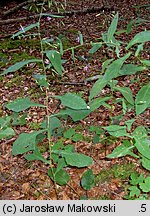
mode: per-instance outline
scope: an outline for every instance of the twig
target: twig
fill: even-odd
[[[25,1],[8,10],[5,12],[3,12],[3,17],[4,17],[11,14],[24,6],[28,4],[36,1],[37,0],[27,0],[29,1]]]
[[[56,15],[57,16],[63,16],[67,17],[68,16],[70,17],[74,15],[81,15],[90,13],[94,13],[99,12],[104,10],[105,11],[110,11],[114,9],[113,7],[108,7],[100,6],[102,7],[97,7],[89,8],[81,10],[68,11],[61,13],[50,13],[46,15],[48,16],[52,16],[52,17]],[[19,22],[19,21],[32,19],[40,16],[39,14],[35,14],[35,15],[25,17],[21,17],[16,19],[0,20],[0,25],[10,24],[15,22]],[[42,16],[45,16],[45,14],[42,14]]]
[[[14,137],[8,140],[3,143],[4,142],[0,143],[4,145],[4,146],[16,140],[16,137]]]

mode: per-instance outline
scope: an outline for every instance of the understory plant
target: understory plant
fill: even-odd
[[[108,59],[104,62],[98,78],[90,90],[87,102],[79,94],[69,92],[63,95],[49,95],[49,84],[47,71],[51,71],[53,74],[57,74],[62,77],[65,65],[65,61],[62,55],[69,50],[71,50],[73,59],[75,56],[75,50],[79,47],[86,47],[87,43],[84,43],[82,33],[79,31],[79,45],[64,50],[63,44],[60,38],[42,38],[40,25],[42,17],[58,18],[61,19],[62,17],[47,13],[43,13],[44,1],[43,2],[38,22],[25,27],[13,35],[12,40],[18,37],[23,38],[29,37],[27,32],[36,27],[37,33],[31,34],[39,38],[41,50],[41,58],[37,58],[18,62],[2,72],[1,76],[16,72],[23,67],[31,63],[37,63],[41,65],[43,73],[34,74],[33,76],[39,86],[45,93],[45,100],[44,104],[35,103],[28,98],[18,98],[4,106],[14,114],[6,116],[0,118],[0,139],[8,139],[16,135],[14,128],[17,125],[22,125],[26,124],[26,116],[25,112],[32,107],[39,107],[47,112],[44,121],[39,125],[39,129],[29,132],[31,133],[22,132],[13,143],[12,152],[13,156],[23,154],[26,160],[30,161],[39,160],[48,165],[49,165],[48,174],[55,184],[63,185],[68,184],[70,177],[65,168],[69,166],[80,168],[92,165],[93,161],[92,157],[76,152],[75,148],[73,144],[64,145],[63,141],[53,142],[53,137],[59,132],[62,127],[61,119],[66,119],[70,116],[74,123],[84,119],[101,106],[105,106],[111,109],[107,101],[114,98],[114,92],[120,92],[122,97],[113,102],[122,104],[123,116],[119,118],[119,122],[128,111],[135,110],[135,117],[126,121],[124,127],[111,122],[109,126],[99,128],[105,134],[107,133],[116,138],[122,137],[122,143],[114,149],[112,153],[106,156],[108,159],[122,157],[129,155],[138,159],[141,164],[145,169],[150,170],[150,141],[148,136],[149,130],[143,126],[138,126],[133,132],[131,129],[132,125],[137,117],[150,107],[150,82],[143,85],[134,97],[132,91],[129,87],[122,87],[118,85],[117,77],[128,76],[148,70],[150,66],[150,61],[140,57],[140,53],[144,51],[144,46],[146,42],[150,41],[150,31],[146,30],[135,35],[127,45],[124,41],[116,40],[118,19],[118,13],[115,15],[107,32],[100,37],[98,42],[90,42],[91,48],[88,52],[92,57],[102,47],[116,54],[116,59]],[[86,190],[90,190],[95,184],[94,175],[91,169],[88,169],[83,175],[81,182],[82,187]],[[62,109],[56,113],[50,113],[49,102],[52,99],[60,100]],[[74,130],[70,129],[69,131],[60,134],[66,138],[71,138],[74,142],[80,140],[82,135],[76,134]],[[40,149],[38,144],[44,142],[48,142],[48,155],[45,157]],[[107,85],[111,89],[112,95],[103,97],[100,94]],[[138,64],[129,63],[132,55],[138,60]],[[101,135],[100,134],[96,128],[94,128],[97,138]],[[120,54],[121,49],[125,49],[126,55]],[[145,186],[140,183],[142,189]]]

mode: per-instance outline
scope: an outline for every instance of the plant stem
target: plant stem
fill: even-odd
[[[50,123],[50,119],[49,104],[49,97],[48,92],[49,88],[47,86],[45,89],[46,98],[45,102],[46,108],[47,124],[47,133],[49,148],[50,168],[52,173],[54,184],[54,186],[57,198],[58,198],[57,188],[55,178],[55,174],[53,168],[52,158],[51,153],[52,149],[50,148],[52,147],[51,140]],[[38,22],[39,23],[38,28],[38,34],[40,42],[41,54],[42,64],[45,77],[46,77],[46,69],[44,61],[44,51],[42,39],[41,35],[40,26],[42,15],[42,13],[44,9],[44,5],[46,0],[43,0],[43,2],[41,8],[40,14]]]

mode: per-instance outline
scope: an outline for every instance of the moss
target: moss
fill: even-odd
[[[37,130],[41,128],[40,127],[41,123],[31,122],[30,122],[28,126],[29,126],[29,128],[33,130]]]
[[[95,180],[96,184],[102,182],[109,182],[114,178],[118,178],[122,180],[128,179],[130,175],[134,172],[135,168],[135,165],[131,163],[127,163],[123,164],[117,164],[106,170],[103,169],[96,177]]]

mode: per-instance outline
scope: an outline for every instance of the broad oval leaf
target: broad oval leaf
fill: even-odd
[[[88,170],[84,173],[82,177],[81,182],[82,187],[86,190],[90,190],[91,188],[95,186],[95,177],[92,170],[90,169]]]
[[[141,162],[143,167],[148,170],[150,171],[150,159],[148,159],[144,157],[142,157]]]
[[[0,139],[5,139],[3,138],[11,137],[15,135],[15,132],[12,128],[8,127],[4,129],[1,129],[0,132]]]
[[[62,185],[66,185],[70,179],[70,176],[69,175],[65,170],[61,169],[58,171],[55,169],[53,169],[53,174],[51,169],[50,168],[48,171],[48,174],[52,180],[56,182],[58,184],[62,186]],[[54,177],[53,175],[54,172]]]
[[[136,108],[136,115],[138,115],[142,113],[146,109],[149,107],[150,107],[150,83],[148,83],[148,84],[144,86],[141,88],[136,96],[135,102]]]
[[[109,134],[116,137],[125,136],[130,137],[130,133],[129,135],[126,131],[126,126],[113,125],[109,125],[111,126],[103,127],[103,128],[108,131]]]
[[[27,98],[19,98],[11,102],[6,105],[5,105],[7,109],[11,110],[15,112],[18,112],[23,111],[29,108],[34,106],[39,107],[44,107],[42,108],[47,107],[41,104],[35,103],[29,100],[31,99]]]
[[[91,112],[92,111],[88,109],[84,110],[77,110],[66,108],[68,109],[62,110],[61,110],[56,114],[53,116],[63,116],[67,115],[71,117],[72,118],[74,122],[81,120],[88,116]]]
[[[132,46],[135,44],[140,43],[142,43],[150,41],[150,31],[144,31],[142,32],[141,32],[135,35],[133,39],[131,40],[126,48],[127,50]]]
[[[88,109],[88,107],[84,100],[79,96],[75,94],[71,93],[66,93],[65,95],[61,96],[54,96],[55,98],[60,99],[63,106],[69,107],[69,108],[78,110],[83,109]]]
[[[38,148],[35,148],[34,152],[32,154],[28,154],[23,157],[29,161],[39,160],[45,163],[46,164],[50,164],[50,161],[45,159],[39,151]]]
[[[21,133],[14,143],[13,142],[12,153],[14,155],[16,155],[25,153],[31,150],[35,150],[36,139],[37,135],[46,131],[47,130],[40,130],[35,132],[34,132],[27,134],[29,133]]]
[[[103,88],[107,85],[109,81],[119,76],[120,76],[119,73],[122,66],[125,61],[130,55],[132,53],[129,53],[127,54],[121,58],[114,61],[110,64],[106,70],[106,71],[103,77],[96,81],[96,82],[93,86],[90,92],[89,100],[90,100],[99,94]]]
[[[133,131],[132,135],[135,140],[136,141],[134,145],[135,145],[135,146],[142,155],[143,156],[147,158],[148,159],[150,159],[150,141],[147,135],[147,132],[144,126],[139,126]]]
[[[59,153],[61,153],[61,154],[65,159],[67,164],[71,166],[74,166],[79,168],[84,167],[91,165],[93,161],[91,157],[90,159],[90,157],[80,153],[68,153],[64,151],[63,151]]]
[[[42,60],[38,59],[29,59],[31,60],[27,60],[19,62],[16,63],[5,70],[4,71],[4,72],[0,74],[1,75],[5,75],[9,73],[14,72],[18,70],[24,66],[30,63],[37,62],[42,62]]]

